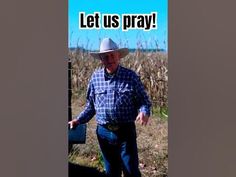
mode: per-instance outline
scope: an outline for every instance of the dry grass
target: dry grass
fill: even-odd
[[[126,57],[121,60],[122,65],[135,71],[139,74],[144,85],[151,99],[153,106],[155,107],[157,106],[163,108],[168,108],[168,96],[167,98],[168,90],[168,69],[167,54],[158,52],[154,52],[144,53],[137,51],[130,54]],[[69,52],[69,57],[72,63],[72,85],[73,95],[75,99],[80,98],[82,106],[85,102],[85,95],[87,87],[88,82],[92,74],[95,69],[101,67],[99,60],[93,59],[90,55],[79,50]]]
[[[167,120],[162,120],[156,117],[151,117],[149,124],[146,126],[142,126],[137,123],[137,138],[139,157],[140,165],[140,169],[143,177],[166,177],[168,168],[168,144],[167,146],[168,140],[167,141],[168,133]],[[71,153],[69,158],[71,162],[79,164],[83,166],[87,166],[96,168],[101,171],[103,171],[102,160],[100,155],[99,148],[97,140],[95,131],[96,125],[95,119],[93,119],[88,123],[87,130],[86,144],[74,145],[73,150]],[[73,102],[73,115],[78,114],[82,109],[82,107],[79,107],[79,101]]]
[[[135,71],[139,74],[144,85],[152,101],[153,109],[150,123],[146,126],[137,125],[137,137],[140,165],[140,169],[143,177],[166,177],[168,170],[168,127],[167,118],[163,118],[161,111],[163,110],[168,110],[168,101],[167,97],[168,89],[168,76],[167,78],[168,68],[167,55],[157,52],[144,53],[137,51],[134,53],[129,54],[126,58],[122,59],[122,65]],[[86,53],[85,53],[78,50],[69,52],[69,57],[72,63],[72,82],[73,102],[72,107],[73,115],[77,115],[82,110],[85,103],[85,97],[88,81],[93,71],[100,66],[99,61],[92,58]],[[88,124],[87,129],[87,135],[86,144],[74,145],[73,150],[68,158],[71,162],[86,166],[93,167],[103,171],[102,161],[95,132],[96,127],[96,123],[93,118]],[[166,115],[169,112],[165,112]]]
[[[137,125],[137,132],[138,138],[137,138],[139,154],[140,166],[141,171],[144,177],[162,177],[167,176],[168,162],[168,147],[167,142],[168,144],[167,135],[168,137],[167,125],[167,121],[163,121],[155,117],[151,117],[151,119],[150,124],[145,127],[146,126]]]

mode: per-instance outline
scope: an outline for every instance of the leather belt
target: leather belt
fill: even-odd
[[[127,127],[128,128],[133,125],[134,125],[133,121],[132,123],[117,124],[110,124],[100,125],[106,128],[111,131],[117,131],[123,127],[123,128]]]
[[[120,129],[120,126],[117,124],[108,124],[104,125],[101,125],[111,131],[116,131]]]

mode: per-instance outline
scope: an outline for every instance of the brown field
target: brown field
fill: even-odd
[[[137,124],[137,138],[139,155],[140,167],[141,172],[144,177],[163,177],[167,176],[168,162],[168,152],[167,137],[168,133],[167,122],[166,120],[162,120],[159,118],[152,116],[148,125],[144,126]],[[99,153],[99,148],[95,133],[96,125],[94,117],[88,124],[87,129],[87,135],[86,144],[74,145],[73,150],[70,155],[69,160],[74,163],[79,164],[83,166],[87,166],[96,168],[101,171],[103,171],[102,162],[101,157]],[[73,103],[74,116],[81,111],[78,101]]]
[[[139,74],[142,81],[150,97],[152,102],[153,108],[161,108],[168,109],[168,101],[167,97],[168,89],[168,65],[167,54],[158,52],[149,52],[147,53],[143,52],[137,51],[130,54],[126,57],[120,60],[122,65],[135,71]],[[101,67],[100,62],[96,59],[91,58],[91,56],[84,52],[79,50],[75,51],[69,51],[69,58],[72,63],[72,84],[73,98],[80,99],[82,106],[85,102],[85,96],[88,82],[91,75],[95,69]]]
[[[137,125],[137,137],[140,165],[140,169],[143,177],[166,177],[168,173],[168,101],[167,97],[168,89],[168,80],[167,73],[168,69],[167,62],[167,56],[168,55],[156,52],[145,53],[137,51],[122,59],[122,65],[136,71],[140,76],[150,97],[153,106],[152,113],[149,124],[146,126]],[[72,109],[74,117],[82,110],[85,103],[85,97],[88,80],[95,68],[100,67],[99,61],[93,59],[86,53],[79,51],[69,52],[69,56],[72,62],[72,82],[73,100]],[[93,118],[88,124],[87,129],[87,135],[86,144],[74,145],[72,151],[69,156],[69,161],[73,163],[96,168],[100,171],[103,171],[102,161],[95,132],[96,127],[96,123]]]

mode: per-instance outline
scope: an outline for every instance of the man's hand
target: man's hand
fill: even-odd
[[[145,125],[146,126],[148,122],[149,118],[148,116],[145,116],[143,112],[140,112],[136,118],[136,122],[138,122],[142,125]]]
[[[77,128],[75,127],[79,125],[79,121],[76,119],[74,119],[70,121],[69,120],[68,124],[70,128],[70,129]]]

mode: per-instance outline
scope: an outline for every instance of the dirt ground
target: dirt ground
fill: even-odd
[[[139,162],[140,162],[139,166],[143,177],[164,177],[168,176],[168,120],[162,120],[156,116],[151,116],[148,126],[142,126],[136,123],[137,131],[137,138],[139,157]],[[75,164],[87,167],[92,167],[96,169],[101,172],[103,172],[103,164],[95,132],[96,127],[96,123],[94,117],[87,125],[86,144],[74,145],[72,151],[69,156],[69,162]],[[79,102],[74,102],[72,107],[73,111],[73,115],[78,114],[82,109],[82,108]]]

